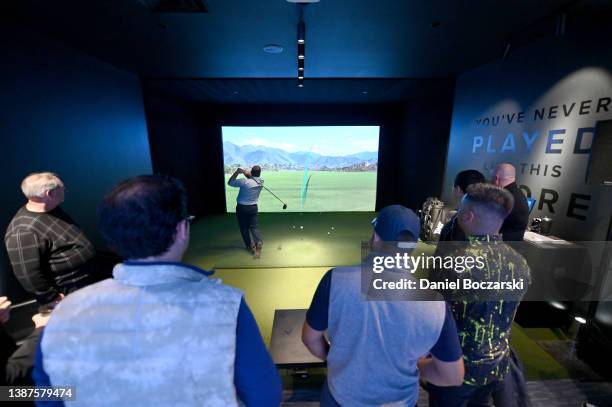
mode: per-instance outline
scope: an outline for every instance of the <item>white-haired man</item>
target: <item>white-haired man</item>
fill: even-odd
[[[64,199],[65,187],[58,175],[48,172],[30,174],[22,181],[21,188],[28,202],[19,209],[8,226],[5,236],[5,245],[15,276],[24,288],[35,296],[40,304],[52,307],[67,294],[90,283],[90,277],[86,270],[87,264],[95,257],[95,249],[83,232],[60,206]]]

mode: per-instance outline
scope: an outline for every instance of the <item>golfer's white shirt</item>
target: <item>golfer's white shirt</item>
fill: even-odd
[[[240,188],[239,193],[237,197],[237,203],[243,205],[252,205],[257,204],[260,193],[263,188],[262,183],[263,185],[264,180],[259,177],[253,177],[251,178],[245,178],[235,179],[228,184],[231,186]]]

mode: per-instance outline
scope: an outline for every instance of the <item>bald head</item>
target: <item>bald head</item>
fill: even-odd
[[[497,186],[503,188],[512,183],[516,181],[516,169],[512,164],[508,163],[499,163],[496,167],[493,173],[492,178],[492,183]]]

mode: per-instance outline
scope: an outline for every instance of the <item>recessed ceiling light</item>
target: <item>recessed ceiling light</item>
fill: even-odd
[[[575,316],[574,318],[578,323],[582,324],[586,324],[587,322],[585,318],[580,316]]]
[[[300,80],[303,80],[305,78],[302,76],[298,76],[299,81]]]
[[[272,54],[278,54],[282,52],[283,51],[283,47],[277,44],[268,44],[263,47],[264,52]]]
[[[298,55],[298,59],[302,59],[303,60],[304,59],[304,55]]]
[[[299,71],[303,71],[304,69],[304,67],[299,67],[298,69]]]
[[[304,84],[303,83],[299,83],[298,86],[298,87],[303,88],[304,86]]]

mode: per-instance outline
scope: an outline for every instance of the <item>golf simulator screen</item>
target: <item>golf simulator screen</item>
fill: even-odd
[[[265,187],[260,194],[258,204],[260,212],[281,212],[285,203],[286,211],[297,212],[358,211],[374,211],[375,207],[377,181],[379,126],[307,126],[285,127],[244,127],[222,126],[227,212],[234,212],[239,188],[228,186],[227,182],[237,168],[250,170],[253,165],[261,166],[261,178]],[[237,179],[245,177],[241,173]]]

